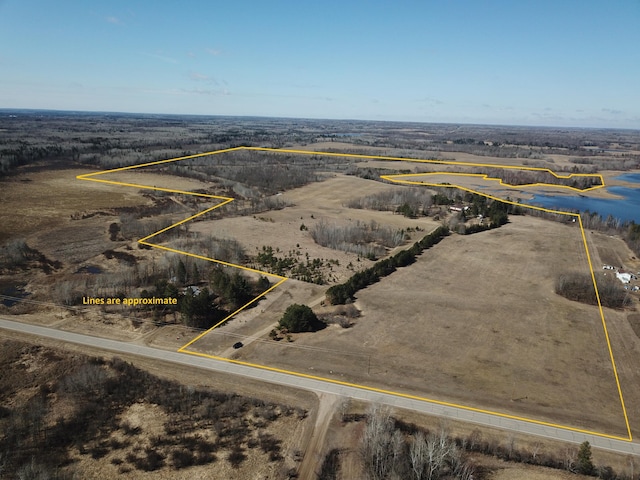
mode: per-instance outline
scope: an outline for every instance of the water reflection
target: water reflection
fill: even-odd
[[[595,212],[604,217],[611,215],[624,221],[633,221],[640,224],[640,188],[633,188],[618,186],[613,186],[606,189],[610,193],[623,197],[620,199],[610,199],[594,198],[583,196],[573,196],[535,195],[533,199],[524,203],[529,203],[551,209],[566,210],[577,210],[583,212],[587,210],[591,212]],[[640,174],[626,174],[629,175],[637,175],[637,181],[640,182]],[[632,181],[626,177],[625,181]]]

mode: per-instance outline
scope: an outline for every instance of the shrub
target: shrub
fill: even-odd
[[[195,464],[195,458],[194,454],[190,451],[183,448],[172,451],[171,456],[171,460],[174,468],[179,469],[189,467]]]
[[[234,468],[239,468],[246,458],[247,458],[242,447],[238,445],[235,445],[232,450],[228,455],[227,459]]]

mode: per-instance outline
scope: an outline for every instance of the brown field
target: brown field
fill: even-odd
[[[318,142],[308,145],[293,147],[304,150],[325,151],[332,151],[339,150],[345,152],[355,151],[362,153],[379,156],[402,157],[425,159],[455,160],[460,162],[503,165],[539,166],[545,168],[571,167],[575,164],[570,162],[571,155],[563,155],[557,154],[545,155],[543,159],[534,159],[478,155],[462,152],[419,150],[355,145],[342,142]],[[396,162],[389,162],[385,164],[374,164],[368,165],[391,169],[410,168],[411,164],[403,164]],[[610,157],[601,157],[605,159]]]
[[[121,359],[164,379],[177,381],[190,388],[211,388],[221,391],[230,391],[246,396],[258,396],[265,401],[295,405],[310,411],[310,416],[303,423],[289,418],[282,418],[268,427],[270,432],[285,439],[282,445],[286,464],[295,464],[301,450],[312,454],[309,471],[316,471],[326,453],[333,448],[341,449],[339,479],[349,480],[363,477],[358,451],[363,422],[341,422],[335,409],[321,416],[318,412],[318,401],[313,394],[283,387],[271,389],[254,380],[245,379],[239,384],[236,377],[219,373],[206,375],[184,366],[160,362],[152,362],[139,357],[125,357]],[[211,465],[190,467],[181,471],[172,470],[169,466],[149,474],[136,470],[122,475],[111,460],[125,456],[123,452],[111,452],[101,459],[94,459],[89,455],[73,451],[72,456],[74,463],[68,468],[84,478],[102,478],[108,473],[133,479],[146,478],[188,479],[195,478],[245,478],[257,472],[267,473],[272,466],[262,460],[257,452],[247,451],[249,455],[240,470],[230,469],[223,458]],[[564,444],[545,439],[514,434],[507,437],[499,430],[429,417],[411,411],[395,410],[392,416],[401,421],[433,432],[445,427],[451,436],[467,437],[473,433],[495,445],[512,445],[520,451],[536,451],[538,455],[546,453],[560,458],[568,447]],[[52,365],[45,366],[41,361],[43,348],[54,350],[58,356],[98,355],[108,360],[114,356],[107,352],[99,352],[77,345],[62,345],[56,341],[45,339],[38,341],[32,337],[2,330],[0,337],[6,342],[23,342],[35,344],[35,355],[21,357],[20,364],[8,366],[7,371],[22,370],[27,364],[30,377],[45,377],[50,382]],[[487,479],[560,480],[591,478],[552,469],[502,461],[490,456],[470,453],[470,461],[475,467],[489,473]],[[166,413],[153,404],[138,402],[125,410],[121,417],[134,427],[140,426],[142,431],[136,439],[144,444],[151,435],[162,434],[161,426],[167,419]],[[631,459],[594,449],[594,464],[599,465],[611,465],[619,472],[629,472]],[[315,451],[304,445],[317,434],[312,431],[314,422],[324,422],[323,435]],[[348,412],[356,415],[364,413],[370,407],[359,402],[352,402]],[[34,390],[37,383],[32,380],[31,387],[23,392],[26,397]],[[300,465],[299,474],[306,465],[307,455]],[[117,439],[121,432],[115,432],[112,437]],[[21,402],[17,396],[13,400]]]
[[[292,205],[281,210],[272,211],[250,217],[234,217],[193,223],[190,230],[205,235],[236,239],[244,246],[248,254],[253,255],[264,246],[278,247],[282,253],[297,249],[304,256],[308,254],[310,258],[334,259],[339,261],[339,265],[332,267],[332,282],[338,283],[347,279],[353,272],[346,267],[350,262],[359,269],[369,267],[373,262],[364,258],[358,259],[358,255],[339,251],[316,244],[308,231],[301,231],[302,224],[309,229],[319,222],[340,225],[352,224],[357,221],[368,223],[375,222],[380,225],[395,229],[403,229],[419,227],[425,231],[411,233],[411,240],[407,240],[407,244],[421,238],[429,231],[436,227],[438,223],[428,218],[413,219],[387,212],[353,209],[344,206],[349,200],[397,187],[385,185],[379,182],[351,176],[336,175],[331,178],[283,193],[279,198]]]
[[[56,169],[49,171],[36,171],[3,179],[0,197],[3,208],[0,230],[0,245],[9,239],[21,239],[50,259],[60,261],[63,267],[50,274],[45,274],[37,269],[0,276],[0,287],[16,282],[26,284],[29,292],[49,307],[38,309],[36,314],[33,305],[19,305],[10,309],[0,304],[0,313],[17,314],[26,310],[34,313],[21,316],[21,320],[49,325],[53,324],[78,332],[92,332],[117,339],[134,339],[149,333],[143,321],[142,329],[133,329],[130,320],[121,318],[117,315],[106,315],[96,309],[82,310],[58,308],[60,302],[53,293],[57,283],[68,280],[81,282],[86,278],[76,273],[79,266],[88,265],[98,267],[105,273],[121,272],[125,270],[118,260],[105,258],[102,253],[109,249],[128,250],[141,264],[158,260],[164,253],[157,250],[139,250],[135,241],[110,241],[108,231],[109,224],[118,220],[118,208],[133,208],[152,205],[152,201],[138,189],[78,180],[75,176],[93,172],[87,169]],[[138,172],[134,178],[136,182],[144,184],[172,185],[172,177],[155,173]],[[202,187],[203,183],[179,177],[174,183],[174,188],[188,190]],[[186,208],[184,212],[157,216],[171,218],[176,222],[190,214]],[[86,295],[97,293],[87,289]]]
[[[147,199],[143,198],[136,189],[124,189],[120,187],[76,180],[76,175],[90,173],[90,170],[68,169],[70,170],[37,171],[23,176],[6,179],[1,182],[0,197],[0,204],[4,206],[0,228],[0,244],[9,238],[26,237],[32,234],[69,224],[71,217],[89,211],[139,205],[147,203]]]
[[[78,180],[77,175],[92,173],[91,170],[66,169],[62,170],[39,171],[3,180],[0,192],[0,202],[3,206],[2,221],[0,225],[0,244],[10,238],[24,238],[28,243],[33,240],[41,246],[60,242],[60,248],[74,251],[79,246],[96,241],[97,232],[106,232],[110,216],[117,208],[150,205],[150,200],[144,197],[139,189]],[[137,172],[129,174],[129,182],[150,185],[172,185],[176,189],[191,189],[202,188],[202,182],[152,173]],[[126,181],[122,174],[112,174],[108,176],[99,176],[96,178],[120,181]],[[66,258],[65,252],[61,252],[59,256]]]
[[[430,176],[426,175],[407,176],[398,178],[399,181],[405,181],[428,184],[446,184],[457,185],[478,192],[488,193],[499,198],[509,198],[519,203],[528,204],[527,200],[532,199],[534,195],[575,196],[580,195],[588,197],[613,199],[620,198],[603,188],[598,188],[581,193],[558,185],[513,186],[501,185],[499,180],[485,180],[480,177],[457,175],[438,174]],[[625,186],[633,188],[633,184],[615,179],[621,172],[602,172],[605,186]],[[432,171],[437,171],[437,166],[431,166]]]
[[[624,435],[624,422],[597,309],[567,301],[553,294],[554,278],[562,271],[588,268],[578,228],[528,217],[512,217],[512,222],[502,229],[468,237],[452,236],[420,258],[414,266],[399,271],[358,294],[357,304],[363,315],[350,330],[333,325],[316,334],[294,336],[294,342],[273,342],[266,336],[290,303],[309,303],[319,312],[330,310],[319,306],[324,288],[290,280],[260,302],[191,347],[267,365],[274,365],[352,382],[579,427]],[[309,228],[321,220],[342,225],[357,220],[397,228],[419,227],[426,232],[412,232],[412,241],[439,225],[429,218],[411,219],[390,213],[345,208],[348,200],[395,187],[356,177],[333,174],[329,179],[286,192],[280,197],[291,206],[252,217],[229,218],[192,223],[192,231],[241,241],[249,254],[266,244],[285,252],[295,248],[311,258],[338,259],[339,266],[332,267],[332,281],[343,281],[353,272],[346,267],[350,263],[361,269],[373,262],[314,244],[308,231],[299,230],[302,224]],[[148,201],[136,189],[74,180],[81,171],[63,170],[36,177],[34,187],[46,185],[50,195],[66,199],[52,230],[33,227],[25,232],[32,244],[54,258],[63,258],[71,264],[90,261],[109,271],[109,262],[94,258],[113,244],[106,238],[110,215],[71,220],[79,212],[121,206],[112,200],[117,191],[124,206]],[[70,330],[87,331],[87,319],[93,318],[90,329],[103,335],[177,349],[192,335],[189,329],[168,326],[158,330],[146,324],[134,329],[128,320],[103,314],[78,316],[62,313],[46,321]],[[201,182],[150,172],[123,172],[103,176],[112,180],[187,190],[207,186]],[[622,264],[623,243],[602,235],[594,262]],[[20,179],[3,192],[9,201],[18,202],[17,190],[30,183]],[[633,331],[623,312],[607,312],[607,318],[622,319],[620,329]],[[240,352],[229,348],[238,338],[250,339]],[[133,252],[141,259],[157,258],[158,251]],[[635,378],[634,368],[621,368],[627,377]],[[88,191],[93,192],[90,205],[86,201]],[[313,363],[307,362],[313,351]]]
[[[185,191],[207,188],[209,184],[193,179],[162,173],[163,167],[151,167],[142,167],[139,169],[135,169],[103,174],[91,177],[96,180],[105,180],[154,187]],[[135,187],[125,187],[113,185],[113,188],[117,188],[123,191],[136,191]],[[83,181],[82,183],[97,184],[94,182],[88,182]]]
[[[358,294],[357,305],[363,314],[354,327],[346,330],[333,326],[316,333],[296,336],[294,343],[256,342],[236,354],[244,360],[423,396],[618,435],[625,435],[625,425],[598,309],[568,301],[552,292],[556,275],[567,270],[589,271],[578,227],[527,217],[512,217],[511,223],[497,230],[471,236],[452,236],[422,255],[416,264],[400,270]],[[607,317],[615,321],[624,314],[607,311]],[[318,352],[311,359],[308,351]],[[207,350],[203,343],[196,348]]]
[[[437,159],[477,164],[485,164],[498,166],[509,165],[520,165],[526,167],[537,167],[546,168],[554,171],[573,168],[577,165],[571,162],[572,155],[561,155],[557,154],[547,155],[542,159],[533,159],[485,156],[461,152],[448,152],[395,149],[380,147],[359,146],[355,148],[352,144],[336,142],[320,142],[309,145],[293,147],[304,150],[329,151],[341,150],[346,152],[356,150],[361,154],[396,157],[407,157],[416,159],[431,160]],[[524,199],[531,198],[533,194],[575,194],[567,190],[553,187],[515,188],[493,187],[486,182],[482,183],[466,180],[462,177],[458,177],[456,183],[472,188],[482,185],[486,191],[498,196]],[[437,170],[437,166],[418,162],[409,162],[361,159],[356,161],[359,166],[365,168],[379,168],[393,170],[403,170],[419,171],[423,169]],[[634,185],[615,179],[620,175],[620,171],[603,170],[599,172],[605,178],[605,185],[620,185],[633,187]],[[598,198],[618,198],[604,189],[596,189],[588,192],[588,196]],[[592,160],[605,162],[611,158],[605,156],[601,157],[595,156]]]
[[[624,435],[622,410],[597,309],[568,302],[552,294],[555,277],[566,270],[589,270],[578,228],[519,216],[503,229],[472,237],[455,237],[409,269],[405,269],[360,293],[357,304],[364,314],[353,329],[343,331],[334,326],[313,335],[299,336],[293,344],[274,344],[264,338],[289,303],[297,302],[318,304],[320,289],[288,283],[263,303],[196,344],[196,349],[261,363],[308,371],[348,381],[408,392],[429,397],[584,428]],[[238,239],[251,252],[267,244],[284,252],[297,248],[312,258],[339,259],[340,265],[333,273],[333,281],[342,281],[351,274],[344,266],[356,256],[318,246],[300,226],[310,227],[319,220],[339,223],[357,220],[404,228],[418,224],[427,229],[435,228],[435,222],[410,220],[390,213],[355,210],[342,206],[346,201],[387,188],[379,183],[335,174],[331,179],[286,192],[281,198],[293,206],[259,216],[196,222],[193,232]],[[240,353],[229,349],[229,342],[243,336],[253,339]],[[311,365],[301,360],[309,351],[319,352]],[[510,308],[504,309],[495,304],[497,295]],[[343,361],[343,351],[350,351],[348,363]],[[426,313],[422,305],[430,306]]]

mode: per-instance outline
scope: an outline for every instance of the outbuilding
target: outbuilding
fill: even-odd
[[[625,284],[629,284],[631,281],[632,277],[633,276],[629,273],[616,272],[616,276],[621,282]]]

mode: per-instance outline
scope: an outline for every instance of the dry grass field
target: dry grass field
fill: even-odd
[[[2,221],[0,225],[0,244],[10,238],[22,238],[43,248],[49,247],[50,252],[59,251],[57,256],[66,260],[68,254],[82,255],[77,251],[86,249],[106,235],[110,217],[118,208],[150,205],[151,201],[143,196],[144,192],[139,189],[77,180],[76,175],[91,173],[91,170],[69,169],[39,171],[2,180],[0,192],[0,202],[3,206]],[[152,173],[137,172],[128,174],[128,181],[147,185],[170,186],[175,189],[195,189],[204,187],[201,182]],[[113,174],[108,177],[97,177],[111,180],[124,181],[122,174]],[[79,258],[70,258],[70,262],[77,262]]]
[[[136,189],[124,189],[111,185],[102,185],[97,183],[76,181],[76,175],[89,173],[89,170],[70,169],[64,170],[40,171],[5,179],[0,184],[0,203],[3,207],[2,223],[0,221],[0,244],[9,238],[26,237],[35,233],[47,231],[69,224],[72,216],[92,211],[145,204],[147,200],[141,196]]]
[[[413,266],[400,270],[358,294],[356,305],[363,311],[354,328],[344,330],[334,325],[317,333],[297,335],[294,345],[264,342],[255,343],[240,353],[242,359],[265,365],[270,365],[502,412],[619,435],[625,435],[625,425],[598,309],[566,300],[556,295],[553,289],[556,276],[565,271],[589,271],[579,229],[574,225],[566,225],[529,217],[511,217],[511,223],[497,230],[469,236],[452,236],[423,254]],[[310,357],[309,349],[317,353]]]
[[[17,284],[25,285],[26,290],[39,301],[44,302],[41,308],[32,304],[18,305],[9,309],[0,304],[0,312],[10,314],[32,312],[21,316],[22,320],[49,325],[53,324],[79,332],[92,332],[119,339],[131,339],[147,333],[144,321],[142,329],[133,329],[130,320],[120,318],[116,315],[106,315],[94,308],[79,316],[74,311],[55,307],[61,303],[55,292],[60,283],[68,281],[80,284],[89,280],[88,275],[77,272],[80,267],[90,265],[105,274],[123,273],[128,268],[115,258],[107,259],[102,253],[113,248],[127,251],[142,265],[156,261],[163,255],[159,250],[139,250],[135,241],[112,241],[109,237],[109,224],[117,222],[120,209],[133,209],[151,207],[154,202],[139,189],[77,180],[76,175],[91,173],[91,170],[71,169],[55,169],[48,171],[42,169],[3,179],[0,194],[0,202],[3,206],[0,227],[0,239],[4,241],[22,239],[31,248],[43,254],[46,258],[60,262],[61,267],[48,274],[37,268],[16,271],[0,277],[0,287]],[[133,179],[142,184],[174,185],[178,189],[195,189],[203,186],[202,182],[186,179],[177,179],[156,173],[139,172]],[[176,221],[188,215],[190,211],[185,207],[181,213],[159,214],[155,218]],[[98,293],[88,287],[82,294],[91,295]]]
[[[554,295],[553,282],[559,273],[575,270],[589,271],[578,228],[520,216],[502,230],[468,238],[459,237],[448,241],[431,263],[421,262],[360,293],[357,304],[364,316],[352,330],[343,331],[333,326],[317,334],[297,337],[295,345],[266,342],[264,336],[289,302],[317,303],[318,289],[291,283],[275,294],[278,300],[245,312],[224,328],[197,343],[197,350],[286,367],[305,365],[305,370],[360,383],[372,384],[432,397],[584,428],[624,434],[624,425],[617,391],[597,309],[571,303]],[[301,226],[310,227],[317,221],[341,222],[372,221],[398,228],[415,227],[418,222],[387,213],[355,210],[344,207],[346,201],[386,188],[379,183],[335,174],[331,179],[286,192],[281,198],[292,206],[260,216],[198,222],[192,227],[195,232],[240,240],[250,253],[267,244],[283,252],[298,249],[310,258],[338,259],[331,281],[342,281],[351,273],[345,267],[355,256],[317,246]],[[233,352],[227,347],[232,338],[263,337],[240,352]],[[309,351],[320,352],[309,366],[297,358],[307,356]],[[434,228],[435,222],[419,221],[421,228]],[[373,162],[376,167],[389,167],[388,162]],[[348,362],[343,362],[345,347],[350,353]],[[499,297],[505,309],[495,302]]]
[[[317,313],[331,314],[340,307],[324,306],[326,286],[291,279],[189,347],[200,352],[621,436],[627,434],[598,309],[563,299],[554,293],[554,281],[560,272],[588,269],[578,225],[512,215],[509,225],[469,236],[452,235],[424,253],[411,265],[358,292],[355,305],[361,314],[349,329],[333,324],[314,334],[294,334],[277,341],[270,339],[270,332],[291,303],[309,304]],[[477,164],[512,165],[583,171],[599,168],[610,186],[620,171],[638,167],[637,149],[618,155],[584,150],[582,135],[566,140],[549,131],[518,133],[505,141],[505,132],[459,126],[409,126],[308,123],[301,129],[287,119],[255,128],[243,120],[184,125],[122,119],[119,128],[101,118],[97,124],[80,117],[69,128],[31,123],[3,132],[3,138],[31,144],[21,159],[5,148],[0,156],[0,164],[13,166],[8,176],[0,178],[0,246],[19,238],[44,259],[17,266],[4,262],[0,277],[0,295],[27,295],[21,303],[0,303],[0,316],[175,351],[202,332],[187,325],[182,311],[158,314],[146,309],[120,310],[79,304],[77,294],[105,296],[142,295],[142,289],[157,288],[158,278],[168,280],[182,291],[188,280],[175,280],[179,258],[188,263],[190,283],[206,284],[206,278],[193,279],[191,259],[158,249],[144,249],[135,241],[163,226],[183,219],[217,203],[180,194],[76,180],[76,176],[122,165],[240,145],[287,145],[290,149],[361,153],[397,157],[432,158]],[[302,479],[316,475],[328,450],[341,449],[341,478],[363,478],[361,441],[368,405],[351,402],[352,421],[338,421],[344,399],[213,373],[127,355],[123,358],[144,370],[115,384],[131,392],[145,382],[150,372],[160,377],[149,383],[161,393],[153,400],[138,396],[120,407],[109,430],[82,438],[65,429],[63,439],[78,439],[62,454],[72,460],[68,473],[83,478],[282,478],[293,468]],[[343,227],[359,222],[408,231],[405,244],[386,252],[391,255],[439,227],[442,220],[345,207],[352,200],[405,187],[367,179],[382,173],[419,172],[439,166],[358,158],[301,160],[289,155],[238,152],[190,161],[98,175],[94,179],[237,197],[244,216],[227,207],[151,241],[200,254],[211,236],[239,242],[247,256],[246,266],[257,267],[253,258],[263,246],[271,246],[279,257],[294,251],[299,260],[324,259],[323,274],[330,286],[374,264],[364,256],[316,245],[311,231],[321,223]],[[41,411],[39,399],[51,410],[41,424],[50,429],[74,413],[66,386],[82,368],[69,360],[84,354],[106,356],[101,368],[110,376],[117,375],[112,354],[70,344],[1,331],[4,402],[0,402],[0,437],[5,438],[12,427],[34,425],[38,422],[9,422],[6,406],[19,415]],[[236,469],[229,462],[233,444],[220,445],[214,463],[177,470],[172,446],[160,444],[163,435],[178,443],[187,437],[171,433],[177,417],[162,405],[173,397],[165,381],[170,380],[181,395],[213,387],[229,400],[234,393],[307,411],[308,418],[282,414],[266,425],[254,413],[220,409],[219,421],[250,426],[249,438],[239,442],[247,458]],[[633,429],[640,414],[640,315],[637,310],[604,311]],[[400,411],[393,414],[404,422],[433,430],[447,422],[451,435],[466,438],[478,431],[491,446],[517,446],[525,460],[542,452],[562,457],[571,445]],[[568,479],[565,472],[508,463],[477,452],[470,453],[480,479]],[[595,231],[586,233],[595,269],[605,263],[640,272],[640,263],[621,240]],[[182,417],[184,430],[210,441],[222,431],[196,408]],[[510,189],[466,179],[471,188],[515,199],[530,199],[531,189]],[[149,448],[165,453],[165,467],[148,473],[133,467]],[[595,450],[593,460],[627,474],[630,460]],[[258,444],[265,434],[279,438],[282,458],[271,460]],[[604,141],[612,132],[589,133],[594,145],[630,149]],[[14,339],[27,342],[11,359]],[[75,295],[62,296],[62,285],[75,287]],[[617,141],[635,140],[634,136],[618,132]],[[99,401],[107,396],[93,393],[87,401]],[[111,232],[115,222],[122,227],[122,235]],[[588,195],[610,196],[602,188]],[[100,454],[104,441],[112,448]],[[438,216],[446,221],[445,206]]]
[[[253,216],[223,218],[219,220],[201,221],[192,224],[191,230],[200,234],[235,239],[242,244],[249,255],[255,255],[262,246],[270,246],[284,253],[294,250],[299,251],[302,256],[314,259],[336,260],[340,263],[331,267],[330,277],[333,284],[346,280],[354,271],[346,267],[351,263],[357,270],[370,266],[373,262],[355,254],[342,252],[316,244],[309,231],[300,228],[311,229],[321,221],[331,225],[352,225],[357,221],[368,224],[374,222],[382,226],[394,229],[414,229],[418,227],[429,232],[439,224],[429,218],[411,219],[388,212],[353,209],[344,206],[349,200],[398,187],[385,185],[379,182],[346,175],[336,175],[331,178],[283,193],[279,198],[291,206]],[[407,244],[424,236],[425,232],[411,232]]]

